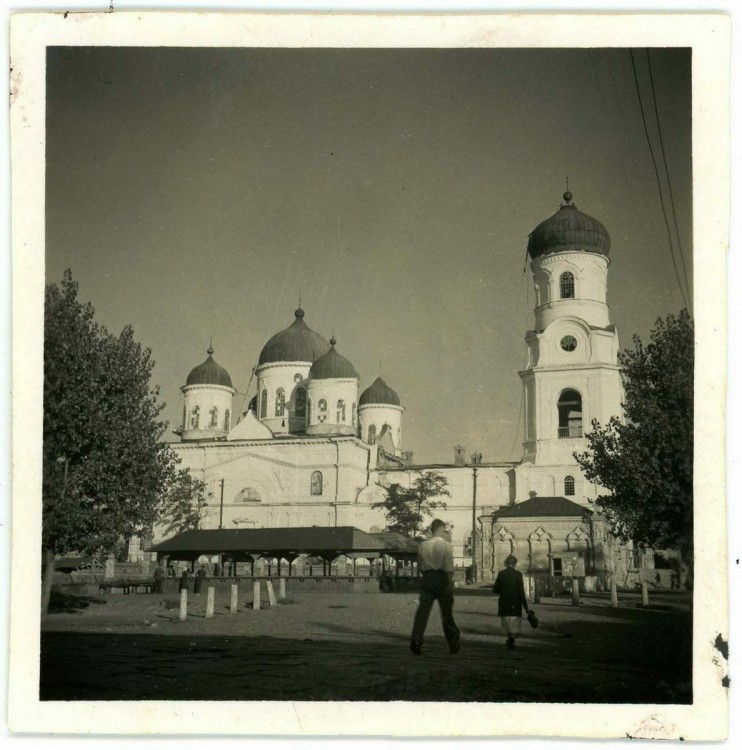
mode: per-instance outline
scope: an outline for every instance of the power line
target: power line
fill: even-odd
[[[690,289],[678,225],[675,204],[664,145],[654,82],[649,48],[646,48],[646,54],[649,74],[651,85],[654,108],[663,162],[670,198],[670,202],[679,254],[683,271],[684,278],[689,300],[693,301],[690,294]]]
[[[641,96],[633,49],[629,49],[636,91],[641,113],[644,130],[655,174],[664,222],[666,229],[672,263],[674,268],[679,288],[685,307],[689,307],[683,287],[675,256],[674,248],[671,231],[664,200],[660,177],[647,125],[646,117]]]

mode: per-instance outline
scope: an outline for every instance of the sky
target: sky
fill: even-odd
[[[421,463],[452,462],[455,444],[482,453],[484,462],[520,459],[523,430],[519,369],[523,368],[526,330],[533,326],[532,276],[525,266],[528,233],[559,208],[567,174],[577,208],[603,222],[612,238],[608,302],[624,348],[636,332],[645,340],[656,318],[684,307],[670,251],[628,50],[512,50],[210,49],[78,47],[50,49],[48,54],[46,240],[46,283],[57,283],[67,267],[80,285],[80,299],[94,303],[97,320],[116,333],[128,323],[156,360],[152,382],[159,385],[172,429],[180,423],[183,385],[190,369],[204,360],[211,336],[216,361],[228,370],[238,393],[235,411],[239,411],[262,345],[291,322],[300,297],[309,327],[338,341],[337,349],[356,366],[362,391],[380,374],[400,395],[404,407],[403,445]],[[667,203],[669,195],[659,147],[664,145],[687,276],[692,275],[690,52],[679,49],[651,49],[650,57],[663,140],[658,138],[646,50],[634,50],[639,86]]]

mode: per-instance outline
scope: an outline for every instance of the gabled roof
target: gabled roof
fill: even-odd
[[[234,552],[251,553],[291,552],[300,553],[383,551],[387,548],[381,540],[354,527],[294,527],[255,529],[228,529],[194,530],[181,533],[152,547],[152,551],[163,553],[210,554]]]
[[[528,500],[498,509],[494,514],[495,518],[526,518],[549,517],[577,517],[581,518],[587,514],[592,514],[593,511],[586,507],[562,497],[533,497]]]

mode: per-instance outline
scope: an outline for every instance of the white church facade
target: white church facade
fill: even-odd
[[[308,325],[303,309],[295,310],[293,323],[270,338],[262,349],[254,372],[258,392],[242,415],[232,413],[234,390],[230,375],[216,363],[210,347],[207,359],[191,371],[183,388],[183,422],[178,443],[172,446],[191,475],[205,482],[211,494],[201,528],[252,528],[314,526],[354,526],[369,532],[385,528],[384,512],[373,508],[393,483],[409,486],[420,473],[434,469],[447,477],[451,495],[436,515],[451,524],[459,565],[476,564],[481,576],[489,579],[501,566],[505,555],[515,552],[521,569],[554,575],[620,573],[632,565],[630,551],[610,536],[592,503],[601,490],[584,478],[573,456],[588,447],[584,436],[594,418],[605,424],[612,415],[620,416],[623,391],[618,361],[618,334],[611,322],[607,302],[610,238],[602,223],[578,210],[567,192],[560,209],[531,232],[528,245],[536,296],[533,329],[526,332],[528,359],[521,377],[525,410],[523,454],[519,462],[482,463],[478,454],[468,459],[459,447],[452,465],[417,466],[403,446],[403,399],[379,377],[361,391],[359,374],[333,338],[328,341]],[[162,531],[155,530],[154,542],[162,541]]]

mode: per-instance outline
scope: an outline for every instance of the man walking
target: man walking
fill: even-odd
[[[433,604],[437,598],[440,607],[444,632],[451,653],[457,653],[460,649],[460,632],[453,618],[453,548],[444,522],[436,518],[429,527],[433,537],[419,544],[418,555],[418,565],[421,575],[419,605],[415,615],[410,646],[412,654],[421,655],[424,634]]]
[[[526,598],[522,574],[515,569],[518,560],[512,555],[505,558],[505,568],[498,573],[493,589],[494,593],[499,595],[498,604],[498,614],[501,619],[501,626],[507,637],[506,645],[509,650],[515,649],[515,640],[520,633],[523,608],[528,612],[528,603]]]

